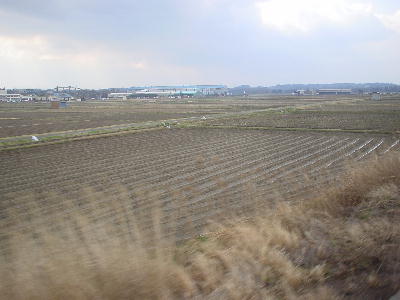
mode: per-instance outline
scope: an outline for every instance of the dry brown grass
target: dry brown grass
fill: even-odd
[[[215,224],[209,229],[211,233],[176,246],[174,242],[164,238],[162,226],[157,213],[153,213],[153,217],[145,216],[151,222],[146,228],[140,223],[144,219],[130,211],[129,204],[122,196],[110,196],[112,201],[103,205],[112,207],[112,211],[119,217],[106,227],[94,219],[105,207],[93,205],[86,213],[78,212],[62,217],[48,215],[54,226],[35,226],[20,234],[10,234],[9,250],[1,256],[0,295],[4,299],[219,299],[386,299],[400,288],[400,160],[398,153],[388,157],[355,167],[344,177],[341,185],[321,188],[325,192],[318,197],[294,203],[279,203],[273,208],[266,209],[250,219],[233,218],[221,224]],[[102,196],[92,192],[94,198]]]

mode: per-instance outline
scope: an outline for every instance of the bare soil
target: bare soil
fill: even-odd
[[[333,103],[328,102],[320,104],[290,109],[283,109],[280,111],[270,111],[232,118],[228,118],[203,122],[211,125],[222,126],[259,127],[284,128],[317,129],[359,130],[367,130],[394,133],[400,132],[400,99],[397,100],[377,101],[364,100],[355,102]]]
[[[121,124],[138,123],[143,122],[192,117],[193,116],[213,115],[217,114],[269,109],[282,107],[308,105],[319,105],[341,101],[351,101],[355,99],[329,98],[309,98],[276,96],[274,97],[255,97],[237,98],[224,97],[213,99],[167,99],[145,100],[103,101],[70,102],[67,108],[57,109],[50,109],[50,103],[0,103],[0,137],[10,137],[82,129]]]
[[[39,206],[38,214],[62,213],[61,203],[51,203],[45,199],[31,199],[25,202],[18,194],[38,194],[54,192],[71,199],[80,199],[83,187],[112,194],[120,188],[127,189],[137,211],[145,211],[155,205],[160,206],[167,217],[178,211],[182,212],[181,228],[188,228],[186,223],[191,222],[190,232],[179,232],[180,238],[198,233],[211,218],[222,211],[240,210],[252,201],[259,201],[266,204],[273,198],[295,199],[306,195],[319,184],[332,180],[343,170],[343,164],[349,160],[363,160],[374,155],[383,155],[389,151],[399,149],[399,140],[394,137],[385,135],[331,134],[277,132],[260,130],[222,129],[163,129],[155,131],[69,142],[32,148],[0,152],[0,189],[2,193],[0,213],[2,217],[0,224],[3,232],[30,226],[31,219],[27,218],[25,226],[15,216],[29,209],[30,205]]]

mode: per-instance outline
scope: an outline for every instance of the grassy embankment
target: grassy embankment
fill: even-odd
[[[343,179],[342,184],[337,186],[323,186],[321,195],[315,198],[294,203],[279,202],[275,207],[259,211],[250,218],[232,218],[228,221],[212,227],[211,233],[177,246],[164,239],[160,239],[162,229],[160,222],[153,222],[151,234],[141,234],[140,224],[130,218],[129,205],[123,198],[115,197],[109,203],[121,217],[118,222],[109,227],[102,227],[90,232],[84,229],[92,222],[91,218],[78,215],[62,219],[55,219],[58,229],[38,228],[33,230],[34,234],[11,235],[12,245],[10,251],[1,256],[0,291],[3,299],[167,299],[171,298],[248,299],[384,299],[394,294],[400,287],[400,156],[396,154],[386,158],[353,168]],[[102,208],[93,206],[93,216]]]

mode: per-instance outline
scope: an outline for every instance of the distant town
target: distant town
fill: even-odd
[[[400,93],[400,85],[389,83],[335,83],[333,84],[289,84],[270,86],[262,86],[254,87],[247,85],[243,85],[231,88],[225,85],[191,85],[169,86],[151,86],[123,88],[91,89],[82,89],[78,87],[68,86],[60,86],[50,89],[7,89],[6,87],[0,88],[0,101],[5,102],[21,102],[34,101],[38,102],[47,101],[60,102],[77,101],[100,100],[154,99],[157,98],[170,98],[177,99],[181,98],[202,97],[245,96],[261,94],[282,94],[302,96],[313,95],[370,95],[393,94]]]

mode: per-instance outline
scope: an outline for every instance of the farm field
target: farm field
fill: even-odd
[[[202,112],[185,111],[184,109],[156,109],[144,107],[127,106],[127,110],[124,106],[107,105],[102,103],[99,107],[92,103],[88,105],[72,104],[68,107],[64,109],[52,110],[48,108],[49,104],[44,105],[40,103],[37,108],[35,104],[24,105],[24,109],[13,108],[7,107],[0,111],[0,137],[21,136],[19,135],[36,134],[73,130],[131,123],[136,123],[197,116],[201,116]]]
[[[114,101],[97,101],[71,102],[67,108],[57,109],[50,109],[50,103],[0,103],[0,138],[75,130],[122,124],[138,123],[142,122],[184,118],[207,115],[214,115],[228,113],[237,113],[286,107],[309,105],[317,106],[326,103],[341,101],[352,103],[360,99],[346,98],[299,97],[287,96],[266,96],[258,97],[234,98],[230,97],[203,99],[169,99]]]
[[[50,110],[42,104],[1,103],[1,124],[21,124],[1,133],[9,139],[0,147],[0,260],[3,267],[0,276],[5,285],[0,287],[3,294],[23,291],[17,284],[31,282],[22,294],[29,295],[33,286],[58,296],[60,291],[80,293],[103,295],[103,282],[109,282],[113,290],[123,291],[133,283],[131,294],[152,295],[155,285],[163,298],[166,290],[180,291],[179,296],[212,294],[219,300],[220,285],[241,286],[248,276],[252,276],[249,292],[269,290],[280,296],[288,285],[299,295],[318,284],[332,286],[336,292],[338,281],[345,296],[368,295],[359,299],[374,299],[374,295],[392,295],[398,288],[397,272],[398,208],[398,154],[400,150],[399,119],[399,100],[394,97],[377,102],[355,97],[270,97],[173,100],[73,103],[66,109]],[[128,130],[107,131],[79,136],[88,127],[112,125],[120,129],[132,121]],[[45,132],[38,143],[30,142],[30,136],[13,139],[11,135],[33,133],[33,126]],[[75,128],[70,137],[57,133],[67,128]],[[328,291],[312,299],[327,299]],[[170,118],[179,119],[164,125],[160,122]],[[38,125],[21,127],[27,121]],[[147,289],[143,282],[149,282],[151,288]],[[369,163],[376,156],[382,159]],[[47,278],[58,279],[61,285]],[[378,268],[380,277],[373,276]],[[38,293],[38,299],[47,298]],[[27,138],[28,144],[19,143]],[[165,284],[171,278],[172,284]]]
[[[375,155],[384,155],[391,150],[400,150],[399,138],[392,135],[369,134],[292,132],[243,129],[196,128],[192,129],[164,129],[69,142],[30,148],[0,152],[0,189],[2,193],[0,227],[2,248],[6,247],[8,235],[41,225],[50,226],[49,216],[64,216],[77,211],[90,210],[99,227],[119,217],[106,203],[124,189],[132,201],[130,209],[139,214],[147,214],[154,206],[161,209],[164,225],[172,231],[164,233],[180,240],[199,234],[210,219],[233,212],[240,212],[250,207],[269,205],[275,199],[297,200],[310,194],[319,184],[333,180],[341,172],[348,161],[361,161]],[[111,197],[106,199],[93,197],[88,202],[83,191],[89,188],[96,193],[101,192]],[[65,199],[73,199],[78,204],[71,207],[65,207]]]
[[[340,103],[341,104],[327,102],[320,104],[303,107],[284,109],[280,111],[272,111],[258,112],[250,115],[214,120],[205,121],[201,123],[216,126],[264,127],[274,128],[293,129],[299,128],[304,129],[341,130],[347,130],[374,131],[390,133],[398,133],[400,128],[400,99],[393,98],[378,102],[366,100],[356,102]]]

